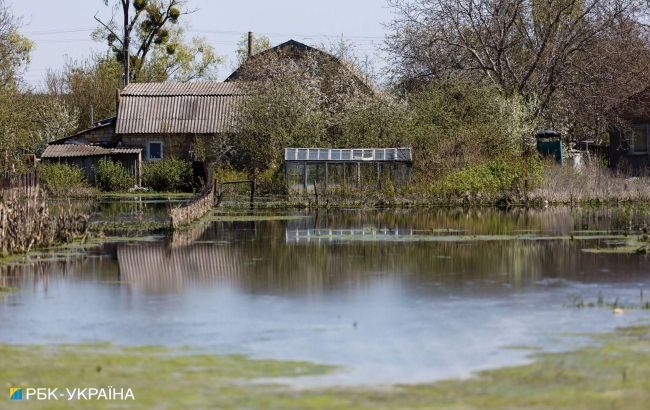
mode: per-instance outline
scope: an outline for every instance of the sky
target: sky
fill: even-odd
[[[227,77],[234,65],[236,44],[243,34],[249,31],[269,37],[273,45],[292,39],[316,46],[333,42],[342,36],[355,44],[357,51],[377,67],[383,66],[383,58],[380,50],[385,32],[383,24],[391,20],[391,11],[384,0],[209,0],[189,0],[188,7],[197,11],[185,17],[189,35],[206,37],[218,54],[226,57],[226,62],[219,69],[220,80]],[[92,40],[89,35],[97,25],[92,17],[97,13],[99,17],[109,18],[112,10],[105,6],[102,0],[7,0],[15,14],[23,18],[22,33],[35,42],[31,63],[26,72],[25,79],[28,84],[37,87],[43,83],[43,79],[48,68],[60,69],[67,59],[81,59],[95,51],[106,52],[106,45]]]

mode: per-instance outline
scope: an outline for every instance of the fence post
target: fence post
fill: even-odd
[[[308,184],[308,167],[307,162],[304,162],[303,165],[303,186],[305,194],[307,192]]]
[[[251,182],[250,204],[250,209],[253,210],[254,208],[254,200],[256,188],[256,178],[253,178],[253,179]]]
[[[360,162],[357,162],[356,165],[356,180],[357,188],[360,188],[361,184],[361,167]]]

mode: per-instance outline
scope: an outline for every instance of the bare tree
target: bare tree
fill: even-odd
[[[114,12],[121,12],[121,26],[116,20],[115,13],[109,21],[103,21],[95,15],[95,20],[100,24],[100,28],[93,34],[95,38],[106,40],[118,59],[123,64],[124,74],[124,86],[128,84],[131,79],[136,78],[142,68],[147,57],[156,45],[164,45],[170,42],[170,26],[177,24],[181,15],[191,13],[180,9],[184,4],[185,0],[115,0]],[[168,54],[174,54],[174,48],[171,44],[167,47]],[[110,0],[103,0],[105,5],[109,6]],[[132,44],[135,45],[135,53],[132,55]]]
[[[387,47],[391,53],[393,74],[399,82],[411,86],[434,78],[457,76],[488,82],[498,88],[506,97],[519,96],[535,108],[531,111],[533,117],[543,116],[563,120],[569,116],[564,99],[575,97],[586,102],[584,92],[588,92],[590,102],[600,99],[598,110],[611,106],[613,100],[619,100],[646,87],[650,82],[650,76],[643,68],[650,60],[642,22],[648,9],[645,1],[637,0],[388,0],[398,16],[390,25]]]

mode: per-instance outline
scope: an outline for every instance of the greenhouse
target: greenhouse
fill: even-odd
[[[285,176],[290,191],[312,191],[317,185],[325,188],[340,187],[351,187],[376,186],[380,188],[386,183],[399,184],[407,183],[410,179],[412,162],[412,148],[369,148],[347,149],[315,148],[286,148],[285,153]]]

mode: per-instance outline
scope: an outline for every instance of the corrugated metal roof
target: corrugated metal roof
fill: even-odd
[[[177,82],[147,83],[131,83],[121,92],[121,96],[152,96],[156,97],[169,96],[221,96],[244,95],[245,93],[242,87],[238,84],[215,81],[199,81],[197,82],[187,82],[183,83]]]
[[[139,154],[143,150],[139,148],[106,148],[98,146],[79,144],[62,144],[58,145],[48,145],[40,158],[51,158],[74,157],[99,156],[110,155],[133,154]]]
[[[121,93],[116,130],[117,134],[141,134],[176,133],[207,134],[231,132],[235,131],[236,115],[245,95],[242,87],[238,84],[209,81],[190,83],[163,83],[131,84]]]

